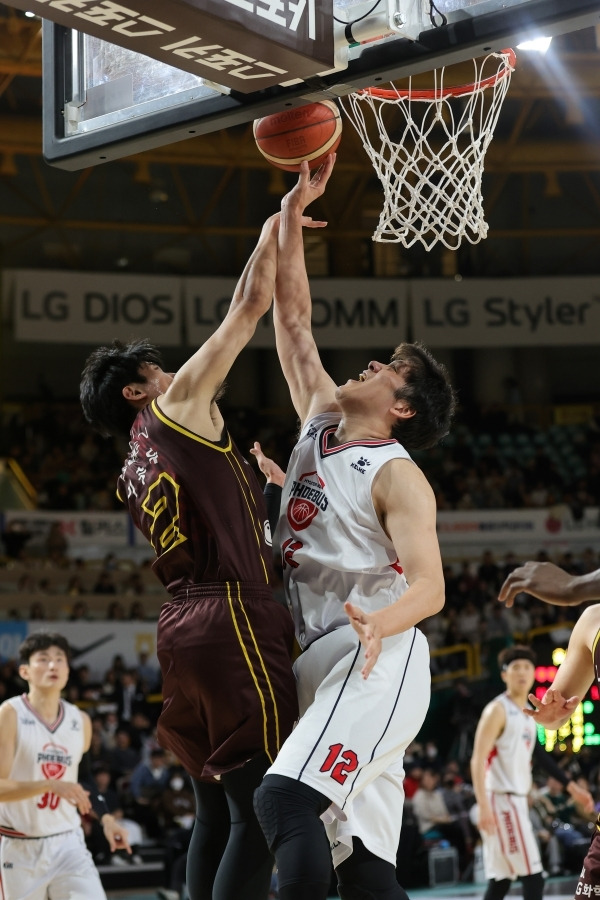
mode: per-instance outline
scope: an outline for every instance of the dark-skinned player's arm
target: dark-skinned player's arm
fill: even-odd
[[[311,179],[308,163],[303,163],[297,184],[282,200],[279,234],[279,255],[275,289],[274,320],[278,356],[289,388],[292,402],[302,423],[315,413],[337,408],[335,397],[336,385],[323,368],[312,332],[311,321],[312,304],[305,260],[302,227],[303,214],[307,206],[323,194],[332,171],[336,156],[331,154]]]
[[[593,647],[600,628],[600,605],[586,608],[572,630],[565,658],[559,668],[551,686],[540,701],[533,693],[527,697],[534,708],[523,710],[526,714],[534,718],[537,723],[550,730],[555,730],[565,723],[584,697],[595,678]]]
[[[552,563],[547,562],[529,561],[515,569],[508,575],[500,589],[498,600],[508,607],[513,606],[515,598],[519,593],[527,593],[551,605],[564,606],[573,606],[600,599],[600,569],[578,576],[570,574]]]

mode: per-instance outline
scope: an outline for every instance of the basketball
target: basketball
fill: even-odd
[[[323,162],[328,154],[335,151],[341,140],[342,124],[340,112],[336,104],[332,101],[325,100],[271,115],[255,120],[253,126],[254,137],[259,151],[273,165],[286,171],[299,172],[302,161],[308,160],[310,169],[315,169]]]

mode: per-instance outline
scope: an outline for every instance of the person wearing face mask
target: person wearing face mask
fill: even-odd
[[[164,830],[164,843],[166,854],[166,878],[167,888],[158,891],[158,896],[164,900],[177,900],[181,896],[186,878],[185,874],[187,857],[195,814],[195,798],[191,783],[184,770],[177,766],[170,770],[170,779],[157,804],[156,810]]]

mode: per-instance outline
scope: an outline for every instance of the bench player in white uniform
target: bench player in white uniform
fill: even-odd
[[[0,868],[4,900],[106,900],[99,876],[85,842],[79,816],[94,809],[100,815],[105,835],[112,850],[125,849],[131,852],[126,831],[107,811],[99,794],[90,800],[89,792],[77,783],[79,763],[91,742],[91,722],[88,715],[60,698],[69,676],[69,646],[64,636],[51,632],[34,632],[21,644],[19,674],[28,684],[28,693],[5,701],[0,707]]]
[[[282,497],[279,539],[282,547],[285,586],[303,653],[296,662],[301,718],[254,796],[257,815],[277,862],[280,900],[321,900],[328,896],[330,861],[320,816],[325,814],[340,896],[346,900],[395,900],[406,896],[394,877],[403,806],[403,752],[423,724],[430,698],[429,654],[426,640],[415,624],[443,608],[444,586],[436,528],[436,505],[432,489],[404,447],[432,447],[448,430],[455,400],[445,372],[424,348],[402,344],[388,365],[372,361],[359,379],[338,388],[322,367],[311,330],[311,301],[304,259],[301,222],[304,208],[322,193],[333,167],[333,156],[312,179],[305,164],[297,186],[282,203],[274,316],[279,356],[303,430],[291,458]]]
[[[535,655],[529,647],[516,645],[504,649],[498,656],[501,676],[508,689],[484,707],[476,732],[471,762],[473,787],[478,806],[478,827],[482,837],[484,869],[489,881],[484,900],[502,900],[517,877],[521,880],[524,900],[540,900],[543,893],[542,863],[530,818],[527,798],[532,786],[532,757],[561,782],[576,801],[586,805],[593,804],[591,796],[564,773],[547,755],[537,740],[537,729],[534,720],[523,711],[535,679]]]

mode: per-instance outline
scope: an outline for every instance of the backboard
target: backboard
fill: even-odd
[[[136,0],[125,7],[107,0],[13,0],[12,5],[43,15],[44,155],[48,163],[73,171],[204,133],[216,131],[284,109],[324,98],[336,99],[364,87],[375,86],[487,54],[538,35],[551,36],[600,24],[600,0],[434,0],[266,0],[162,0],[153,16],[149,0]],[[216,10],[223,18],[209,46],[197,36],[206,24],[209,7],[212,26]],[[139,35],[160,31],[159,52],[156,43]],[[252,32],[240,24],[239,14],[252,17]],[[182,5],[186,10],[186,33],[178,30]],[[278,22],[285,33],[285,41],[270,28]],[[99,12],[107,10],[102,24],[98,27]]]

